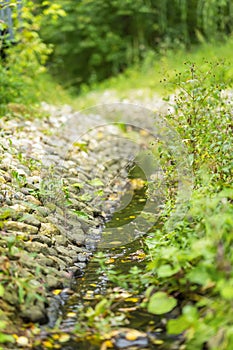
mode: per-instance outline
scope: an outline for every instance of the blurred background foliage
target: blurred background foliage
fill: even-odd
[[[79,87],[81,83],[91,83],[103,80],[124,71],[128,67],[145,59],[149,51],[160,52],[169,49],[174,49],[182,47],[189,49],[192,44],[208,41],[222,40],[232,32],[233,24],[233,0],[129,0],[125,1],[117,0],[110,1],[102,0],[57,0],[56,3],[63,8],[67,15],[63,17],[59,17],[57,21],[51,21],[49,17],[44,17],[42,21],[41,36],[46,43],[54,45],[54,50],[49,60],[49,69],[68,85]],[[42,5],[45,1],[36,1]]]
[[[39,99],[39,95],[43,95],[43,85],[37,76],[47,70],[58,83],[76,93],[81,91],[82,87],[91,85],[117,75],[133,65],[139,65],[150,57],[153,58],[158,55],[166,55],[169,50],[185,49],[189,50],[194,45],[200,43],[223,41],[232,34],[233,22],[233,0],[128,0],[124,1],[116,0],[58,0],[54,1],[48,0],[6,0],[0,2],[0,9],[11,6],[12,12],[14,38],[13,43],[6,35],[0,34],[0,49],[1,55],[0,76],[1,80],[0,93],[1,106],[14,102],[32,102]],[[20,17],[15,9],[21,4]],[[3,34],[3,23],[0,23],[0,30]],[[48,83],[48,77],[44,80]]]

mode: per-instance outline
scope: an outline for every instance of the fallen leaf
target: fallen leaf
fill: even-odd
[[[70,340],[70,335],[68,334],[61,334],[59,338],[59,342],[62,343],[64,343]]]
[[[61,289],[57,289],[55,290],[54,290],[51,292],[55,295],[59,295],[62,291]]]
[[[29,342],[28,338],[24,337],[25,336],[22,336],[18,337],[16,341],[18,345],[23,347],[28,346]]]

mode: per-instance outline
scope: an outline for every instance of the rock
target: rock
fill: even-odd
[[[41,226],[41,222],[37,219],[36,219],[34,215],[29,214],[25,214],[22,218],[22,221],[27,224],[35,226],[39,228]]]
[[[31,195],[27,195],[25,198],[26,201],[31,203],[35,205],[36,206],[41,206],[42,204],[37,198]]]
[[[5,176],[0,176],[0,184],[5,184],[7,182],[5,178],[3,177]]]
[[[48,255],[49,253],[49,249],[47,245],[39,242],[31,242],[29,241],[24,243],[25,247],[26,250],[33,253],[41,253],[45,255]]]
[[[43,216],[44,217],[48,216],[50,214],[50,210],[47,208],[43,206],[41,206],[37,207],[37,210],[36,210],[38,214]]]
[[[50,223],[41,223],[41,225],[39,233],[43,235],[51,236],[54,235],[59,234],[59,230],[54,224]]]
[[[80,245],[84,243],[85,237],[84,233],[82,229],[77,229],[73,232],[67,232],[67,236],[69,240],[75,244]]]
[[[7,221],[5,222],[4,223],[4,229],[6,230],[22,232],[30,234],[37,234],[38,230],[38,228],[34,226],[26,224],[21,222],[13,221]]]
[[[4,178],[6,182],[11,182],[12,180],[11,176],[7,173],[5,172],[3,175]]]
[[[16,213],[21,214],[27,212],[29,212],[29,207],[22,204],[17,203],[17,204],[12,205],[10,208],[16,212]]]
[[[54,267],[56,264],[57,263],[53,260],[47,257],[43,256],[43,254],[38,254],[37,258],[36,259],[36,263],[37,261],[38,265],[47,266]]]
[[[57,266],[57,268],[58,266],[60,270],[64,270],[66,267],[66,263],[64,262],[65,261],[56,256],[49,256],[51,260],[56,262]]]
[[[41,324],[43,324],[47,322],[48,320],[46,314],[45,306],[40,303],[38,304],[40,305],[36,305],[28,306],[27,304],[23,304],[21,307],[21,310],[20,315],[24,321],[29,322],[38,322]]]
[[[74,252],[73,256],[77,255],[75,254],[81,252],[82,252],[86,249],[72,245],[69,244],[68,247],[69,250],[73,250]]]
[[[49,247],[53,246],[52,245],[52,241],[48,236],[42,235],[40,235],[42,234],[31,237],[31,240],[37,242],[39,242],[45,244]]]
[[[68,241],[67,238],[62,235],[55,235],[53,236],[53,240],[55,244],[56,245],[66,247],[68,245]]]
[[[86,265],[86,263],[82,263],[80,262],[78,263],[74,263],[74,267],[75,266],[82,270],[85,269]]]
[[[64,286],[63,285],[61,281],[58,277],[53,276],[52,274],[48,274],[46,277],[46,285],[49,291],[50,290],[56,289],[60,289]]]
[[[20,201],[24,199],[24,194],[21,192],[17,192],[15,193],[14,193],[12,197],[16,200],[20,200]]]
[[[86,254],[80,253],[77,255],[77,260],[81,262],[86,262],[88,260],[88,256]]]
[[[74,278],[81,277],[83,275],[83,271],[78,267],[74,266],[70,267],[69,266],[68,270],[72,275],[72,277],[76,277]]]
[[[22,189],[21,187],[21,192],[25,195],[30,195],[30,192],[28,188],[23,187]]]
[[[58,253],[58,256],[67,256],[73,258],[73,252],[68,249],[61,246],[56,246],[55,250],[56,249]]]

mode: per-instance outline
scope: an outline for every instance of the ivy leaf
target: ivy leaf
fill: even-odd
[[[148,306],[147,308],[150,313],[158,315],[166,313],[171,311],[177,304],[177,300],[174,298],[169,296],[164,292],[158,292],[154,294],[153,294],[149,300]]]

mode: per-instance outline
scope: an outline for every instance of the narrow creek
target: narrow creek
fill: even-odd
[[[145,254],[142,249],[143,243],[142,235],[124,246],[124,242],[119,242],[116,232],[121,231],[121,238],[128,235],[129,224],[137,218],[143,211],[148,198],[148,184],[146,176],[140,167],[135,163],[128,172],[128,179],[135,185],[128,189],[123,195],[117,208],[112,215],[111,219],[107,221],[101,235],[101,239],[93,257],[88,264],[86,268],[83,276],[74,280],[72,285],[73,295],[63,293],[63,304],[59,309],[59,314],[56,321],[60,331],[69,334],[79,322],[83,308],[93,307],[97,304],[98,295],[107,295],[112,284],[108,279],[104,270],[101,270],[99,262],[95,257],[96,253],[101,252],[108,258],[111,263],[113,268],[123,274],[128,272],[131,266],[145,267]],[[128,317],[129,322],[126,327],[135,329],[149,336],[133,341],[128,341],[120,333],[114,345],[116,349],[179,349],[180,338],[168,336],[165,330],[165,322],[164,318],[150,314],[144,310],[139,308],[134,308],[134,303],[128,298],[119,306],[126,310],[130,310]],[[87,338],[85,341],[80,341],[71,335],[70,341],[63,346],[58,348],[65,350],[73,350],[77,349],[82,350],[96,350],[100,349],[100,344],[95,344]],[[112,248],[103,248],[105,239],[113,244]],[[151,227],[150,232],[154,231],[159,226],[159,222]],[[151,210],[149,217],[153,216],[156,223],[156,212]],[[53,335],[46,330],[48,338]],[[141,257],[134,260],[134,256],[140,256],[141,253]],[[118,244],[114,248],[114,242]],[[53,344],[57,343],[53,339]],[[113,227],[116,231],[112,231]],[[135,232],[135,226],[133,228]]]

